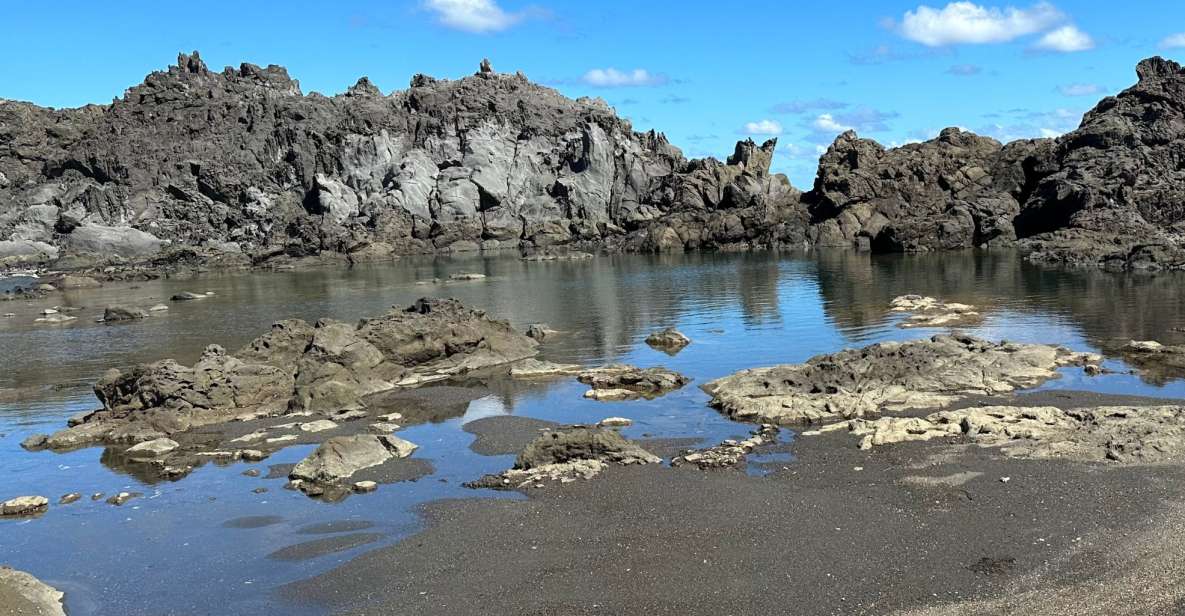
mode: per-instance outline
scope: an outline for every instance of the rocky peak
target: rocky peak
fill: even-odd
[[[1159,56],[1148,58],[1139,62],[1136,68],[1137,75],[1140,82],[1153,81],[1166,78],[1180,77],[1184,77],[1182,68],[1177,62],[1163,58]]]
[[[492,66],[488,58],[483,58],[480,64],[478,75],[493,75],[494,73]]]
[[[773,155],[776,149],[777,138],[766,140],[760,147],[751,139],[737,142],[734,153],[727,158],[727,165],[740,165],[749,174],[757,176],[763,176],[768,174],[772,161]]]
[[[209,73],[207,66],[201,58],[199,52],[195,50],[191,54],[179,53],[177,61],[178,68],[187,73],[204,75]]]
[[[382,94],[378,87],[373,84],[366,76],[363,76],[352,86],[347,90],[346,95],[351,96],[369,96],[373,97],[382,96]]]

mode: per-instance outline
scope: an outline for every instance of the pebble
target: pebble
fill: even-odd
[[[76,492],[74,493],[69,493],[62,496],[59,501],[59,504],[62,505],[70,504],[76,502],[82,498],[82,494]]]
[[[363,493],[376,491],[377,487],[377,483],[373,481],[358,481],[353,484],[353,488],[355,492]]]
[[[121,506],[127,502],[142,495],[141,493],[135,492],[121,492],[105,500],[107,503],[112,505]]]

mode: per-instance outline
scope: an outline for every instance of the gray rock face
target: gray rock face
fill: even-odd
[[[211,72],[196,53],[179,56],[176,65],[152,74],[110,105],[58,111],[6,100],[0,102],[0,240],[24,243],[0,245],[0,258],[51,259],[55,247],[88,260],[138,260],[173,246],[231,246],[260,258],[354,252],[360,246],[390,246],[393,253],[473,250],[483,247],[538,247],[581,242],[649,250],[669,250],[778,239],[800,243],[803,236],[796,193],[784,176],[768,174],[774,144],[741,143],[729,161],[689,161],[659,133],[637,133],[600,99],[570,100],[519,75],[496,74],[487,64],[479,74],[452,82],[416,75],[409,89],[384,96],[365,77],[341,96],[305,95],[282,67],[245,65]],[[793,223],[773,231],[768,223]]]
[[[305,95],[282,67],[250,65],[211,72],[195,51],[164,71],[155,72],[110,105],[56,111],[10,100],[0,104],[0,268],[52,262],[73,266],[146,261],[160,267],[195,259],[238,264],[339,253],[367,261],[399,254],[518,248],[529,254],[582,254],[573,248],[659,252],[764,247],[841,246],[883,251],[922,251],[1018,245],[1035,261],[1150,269],[1185,267],[1180,228],[1185,219],[1185,173],[1177,163],[1185,130],[1185,71],[1173,62],[1154,57],[1139,63],[1137,85],[1098,104],[1078,129],[1059,138],[1002,143],[953,128],[926,142],[888,149],[850,132],[840,135],[822,158],[812,191],[802,194],[769,168],[777,143],[740,142],[727,160],[688,160],[658,132],[638,133],[600,99],[569,99],[520,75],[498,74],[486,64],[473,76],[451,81],[416,75],[407,90],[385,95],[364,78],[340,96]]]

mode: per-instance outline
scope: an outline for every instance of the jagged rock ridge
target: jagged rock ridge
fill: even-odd
[[[988,246],[1020,246],[1034,260],[1128,268],[1185,267],[1179,227],[1184,217],[1185,72],[1178,64],[1155,57],[1138,64],[1138,84],[1097,104],[1078,129],[1057,139],[1021,140],[1007,145],[957,129],[945,129],[935,140],[889,149],[849,132],[839,136],[822,158],[813,190],[802,194],[769,168],[777,142],[742,141],[727,161],[686,159],[660,132],[638,133],[599,98],[571,100],[520,75],[496,74],[486,61],[476,75],[448,82],[417,74],[408,89],[385,96],[365,77],[340,96],[305,95],[282,67],[245,65],[213,73],[195,52],[129,90],[110,105],[56,110],[0,99],[0,266],[58,261],[58,266],[140,261],[196,247],[196,259],[223,254],[251,260],[347,253],[360,260],[407,253],[515,248],[528,251],[558,246],[643,251],[837,245],[882,251],[926,251]]]
[[[233,253],[309,255],[324,251],[372,255],[584,243],[647,250],[672,250],[755,240],[802,242],[801,224],[787,226],[784,237],[773,234],[781,209],[796,216],[797,195],[784,176],[768,174],[775,143],[741,142],[729,161],[688,160],[658,132],[638,133],[600,99],[570,100],[519,75],[496,74],[485,62],[480,73],[453,82],[415,75],[409,89],[384,96],[365,77],[339,96],[305,95],[282,67],[245,65],[212,73],[195,51],[165,71],[153,73],[110,105],[56,111],[14,101],[0,101],[0,239],[0,259],[35,260],[71,254],[133,260],[157,253],[167,243]],[[655,222],[676,213],[680,216],[664,226]]]

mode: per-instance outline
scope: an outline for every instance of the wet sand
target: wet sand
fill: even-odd
[[[332,571],[281,589],[283,599],[315,603],[333,613],[516,614],[877,614],[929,609],[925,614],[1176,614],[1185,599],[1184,553],[1185,467],[1174,465],[1136,467],[1111,464],[1006,459],[993,450],[950,442],[907,443],[861,452],[850,437],[835,433],[775,446],[797,457],[759,478],[738,470],[707,472],[687,468],[615,467],[593,480],[530,490],[528,500],[465,500],[434,503],[423,509],[427,529],[395,545],[370,552]],[[1113,397],[1042,392],[1017,399],[1035,404],[1053,394],[1064,404],[1119,402]]]

